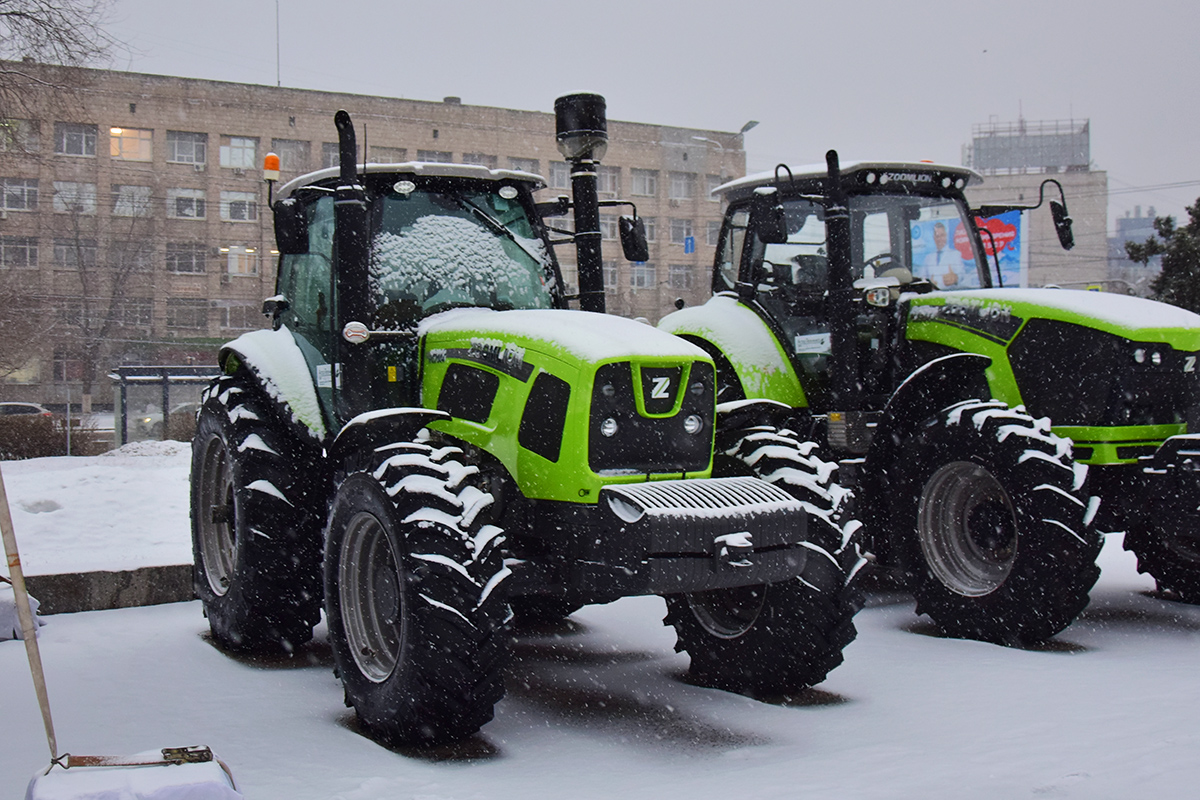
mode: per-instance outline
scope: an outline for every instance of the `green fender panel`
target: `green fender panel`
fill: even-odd
[[[768,326],[755,312],[730,295],[716,295],[703,305],[680,310],[662,318],[658,327],[666,332],[705,342],[721,353],[735,370],[747,399],[770,399],[795,407],[807,407],[806,396],[789,358]]]

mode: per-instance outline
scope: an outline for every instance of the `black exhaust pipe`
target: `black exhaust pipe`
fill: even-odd
[[[606,311],[597,184],[597,168],[607,149],[606,101],[598,94],[582,93],[560,97],[555,102],[557,147],[571,166],[571,173],[575,218],[575,240],[579,286],[580,309],[602,313]]]

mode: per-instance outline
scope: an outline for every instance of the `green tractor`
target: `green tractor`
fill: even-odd
[[[1200,351],[1200,316],[1135,297],[1056,289],[1004,288],[991,227],[976,220],[1041,206],[968,206],[963,189],[981,178],[969,169],[923,163],[846,163],[831,150],[824,165],[750,176],[716,189],[728,203],[713,275],[713,296],[705,305],[679,310],[661,320],[660,328],[697,344],[715,360],[720,407],[773,399],[792,416],[791,426],[822,446],[821,458],[839,462],[842,485],[855,493],[854,515],[863,522],[864,550],[916,595],[917,607],[951,636],[1014,644],[1036,643],[1064,629],[1084,607],[1099,572],[1095,564],[1104,531],[1127,530],[1125,542],[1163,589],[1200,601],[1200,436],[1196,366]],[[1073,243],[1065,200],[1049,202],[1060,241],[1068,249]]]
[[[510,620],[559,620],[580,606],[635,595],[661,595],[697,681],[749,694],[794,692],[822,680],[854,637],[852,574],[861,564],[831,465],[814,457],[816,444],[771,423],[770,404],[751,404],[717,420],[715,363],[701,348],[644,324],[604,314],[596,172],[606,140],[603,97],[571,94],[557,102],[560,148],[572,163],[575,199],[536,204],[537,175],[461,164],[359,164],[350,116],[337,113],[341,166],[305,175],[281,187],[272,204],[280,260],[276,294],[264,303],[274,328],[247,334],[220,349],[221,375],[205,393],[193,446],[192,493],[194,581],[217,644],[234,651],[289,651],[309,640],[323,608],[346,702],[373,736],[387,743],[431,743],[468,736],[489,720],[502,693]],[[566,297],[546,220],[573,208],[579,257],[581,294]],[[628,255],[644,259],[645,237],[635,211],[621,223]]]

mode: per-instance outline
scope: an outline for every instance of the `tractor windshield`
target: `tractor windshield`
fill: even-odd
[[[986,266],[978,256],[965,206],[957,199],[906,194],[873,194],[851,195],[849,205],[852,225],[851,260],[857,277],[885,276],[891,274],[905,283],[912,278],[929,280],[939,289],[979,288],[986,279]]]
[[[504,309],[550,308],[553,303],[550,287],[554,275],[550,258],[541,239],[537,237],[520,198],[508,187],[420,189],[403,180],[377,204],[377,218],[371,253],[371,276],[378,324],[400,327],[447,308],[470,306]]]

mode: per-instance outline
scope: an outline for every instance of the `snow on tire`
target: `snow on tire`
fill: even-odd
[[[191,522],[194,558],[193,580],[197,596],[202,600],[214,639],[225,648],[238,651],[290,651],[311,639],[313,626],[319,621],[321,602],[320,559],[326,485],[319,447],[288,428],[249,377],[243,374],[219,377],[204,393],[192,447]]]
[[[893,541],[906,556],[918,613],[928,614],[948,636],[1014,645],[1037,644],[1068,626],[1088,602],[1088,592],[1100,574],[1095,562],[1103,541],[1092,525],[1099,501],[1081,493],[1087,469],[1072,460],[1070,441],[1051,433],[1048,419],[1034,419],[1020,407],[1012,408],[999,401],[971,400],[957,403],[928,418],[899,448],[896,463],[890,465],[882,499],[887,509],[875,518],[891,521]]]
[[[843,502],[848,494],[833,479],[838,465],[820,459],[815,443],[801,439],[795,432],[769,424],[735,424],[718,432],[718,459],[713,472],[724,474],[752,474],[777,485],[800,499],[809,513],[806,564],[800,577],[778,583],[669,596],[666,622],[677,631],[676,650],[690,653],[690,673],[703,684],[755,696],[796,692],[821,682],[843,660],[842,651],[857,635],[852,619],[861,604],[849,580],[862,563],[852,538],[858,522],[843,519]]]
[[[492,497],[471,482],[479,469],[459,463],[460,449],[418,441],[398,443],[376,450],[372,462],[344,477],[336,491],[328,522],[325,565],[326,613],[334,656],[348,701],[367,731],[386,744],[431,744],[467,737],[492,718],[494,705],[503,695],[502,669],[507,657],[507,625],[510,615],[502,581],[510,574],[502,559],[500,528],[480,521]]]

